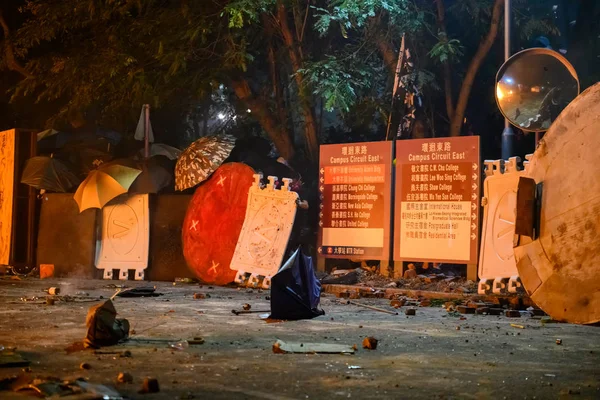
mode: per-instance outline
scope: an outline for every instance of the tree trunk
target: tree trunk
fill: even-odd
[[[450,64],[448,60],[443,62],[443,73],[445,97],[447,115],[449,120],[452,121],[454,116],[454,103],[452,91],[452,82]],[[448,41],[445,19],[445,13],[444,0],[436,0],[437,10],[437,17],[438,27],[442,40],[446,42]]]
[[[286,159],[291,159],[294,154],[294,147],[290,137],[286,130],[281,127],[273,117],[271,112],[267,106],[266,102],[256,98],[253,95],[246,79],[234,79],[231,83],[234,90],[238,98],[251,110],[254,117],[260,124],[274,144],[282,157]]]
[[[317,135],[317,124],[313,109],[310,100],[310,96],[303,87],[303,76],[298,72],[302,67],[302,58],[293,34],[288,23],[288,15],[284,4],[278,1],[277,12],[279,25],[288,53],[291,62],[292,70],[297,85],[300,105],[300,111],[304,119],[304,133],[308,154],[309,160],[315,161],[318,155],[319,143]]]
[[[471,61],[469,65],[460,91],[450,129],[450,136],[460,136],[465,112],[476,75],[482,63],[492,46],[496,38],[498,31],[503,8],[504,0],[495,0],[493,8],[489,32],[480,44],[478,49]]]
[[[4,34],[4,52],[6,65],[8,69],[17,72],[26,78],[33,78],[33,75],[25,68],[19,63],[14,54],[14,50],[11,36],[11,32],[9,27],[5,20],[1,9],[0,12],[0,24],[2,27]]]

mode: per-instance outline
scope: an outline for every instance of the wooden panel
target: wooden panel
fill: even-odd
[[[12,231],[13,211],[14,184],[15,144],[16,129],[0,132],[0,264],[9,265],[10,261]]]
[[[520,245],[514,249],[518,270],[524,285],[534,301],[546,312],[555,319],[576,323],[594,323],[600,321],[600,241],[598,237],[600,230],[600,175],[597,169],[600,152],[600,84],[596,84],[577,97],[561,114],[547,132],[533,156],[527,170],[527,176],[543,184],[541,204],[539,238],[533,241],[521,240]]]

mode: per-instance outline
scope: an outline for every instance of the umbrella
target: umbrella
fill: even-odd
[[[172,160],[176,160],[182,152],[182,151],[174,147],[165,144],[159,143],[155,143],[150,145],[149,154],[150,157],[157,156],[164,156]],[[140,149],[138,156],[144,157],[144,149]]]
[[[176,189],[181,191],[197,185],[207,179],[223,162],[228,157],[235,145],[235,138],[228,135],[222,136],[209,136],[201,138],[195,142],[182,152],[178,159],[175,170],[175,183]]]
[[[63,193],[68,191],[72,187],[80,183],[80,181],[74,173],[64,164],[60,161],[51,157],[39,156],[27,159],[22,175],[21,182],[37,189]]]
[[[270,318],[277,319],[289,320],[312,319],[325,313],[319,308],[321,288],[321,285],[315,274],[312,258],[303,254],[300,246],[279,270],[277,274],[272,277],[271,284],[271,313]]]
[[[74,196],[75,200],[78,204],[80,211],[90,208],[101,208],[111,200],[127,191],[138,176],[142,172],[133,161],[127,160],[116,160],[102,165],[97,169],[90,172],[86,179],[81,183]]]
[[[143,172],[138,176],[129,189],[129,193],[157,193],[161,190],[169,186],[173,183],[173,168],[172,161],[164,156],[155,156],[148,159],[142,160],[137,163],[138,167]]]

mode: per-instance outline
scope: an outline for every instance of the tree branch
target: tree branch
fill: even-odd
[[[254,117],[258,121],[269,137],[273,142],[280,153],[280,155],[286,159],[291,159],[294,154],[294,149],[290,137],[285,129],[283,129],[274,119],[266,103],[262,100],[258,99],[253,95],[246,79],[241,78],[231,79],[231,85],[238,98],[251,110]]]
[[[21,65],[17,60],[14,54],[14,49],[13,44],[11,40],[11,32],[9,27],[4,18],[2,10],[0,10],[0,24],[2,27],[4,34],[4,51],[6,62],[8,69],[17,72],[26,78],[33,78],[34,76]]]
[[[445,97],[447,115],[450,120],[452,120],[454,115],[454,109],[452,89],[452,81],[450,65],[448,60],[443,62],[443,73]],[[444,42],[448,41],[445,18],[445,13],[444,0],[436,0],[437,10],[437,18],[438,28],[442,37],[441,38]]]
[[[478,71],[483,61],[489,52],[497,36],[498,31],[502,14],[502,7],[505,0],[495,0],[492,13],[489,32],[479,46],[477,51],[469,64],[458,98],[455,111],[450,128],[450,136],[460,136],[464,116],[474,81]]]

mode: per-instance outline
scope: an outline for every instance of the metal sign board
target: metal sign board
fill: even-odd
[[[422,261],[473,264],[477,262],[479,211],[480,176],[479,147],[479,136],[405,140],[397,141],[396,160],[395,243],[394,254],[395,260]]]
[[[320,205],[319,238],[318,253],[327,258],[341,258],[382,260],[389,258],[391,194],[391,167],[392,143],[384,141],[344,144],[324,145],[320,147],[319,188],[321,201]]]

